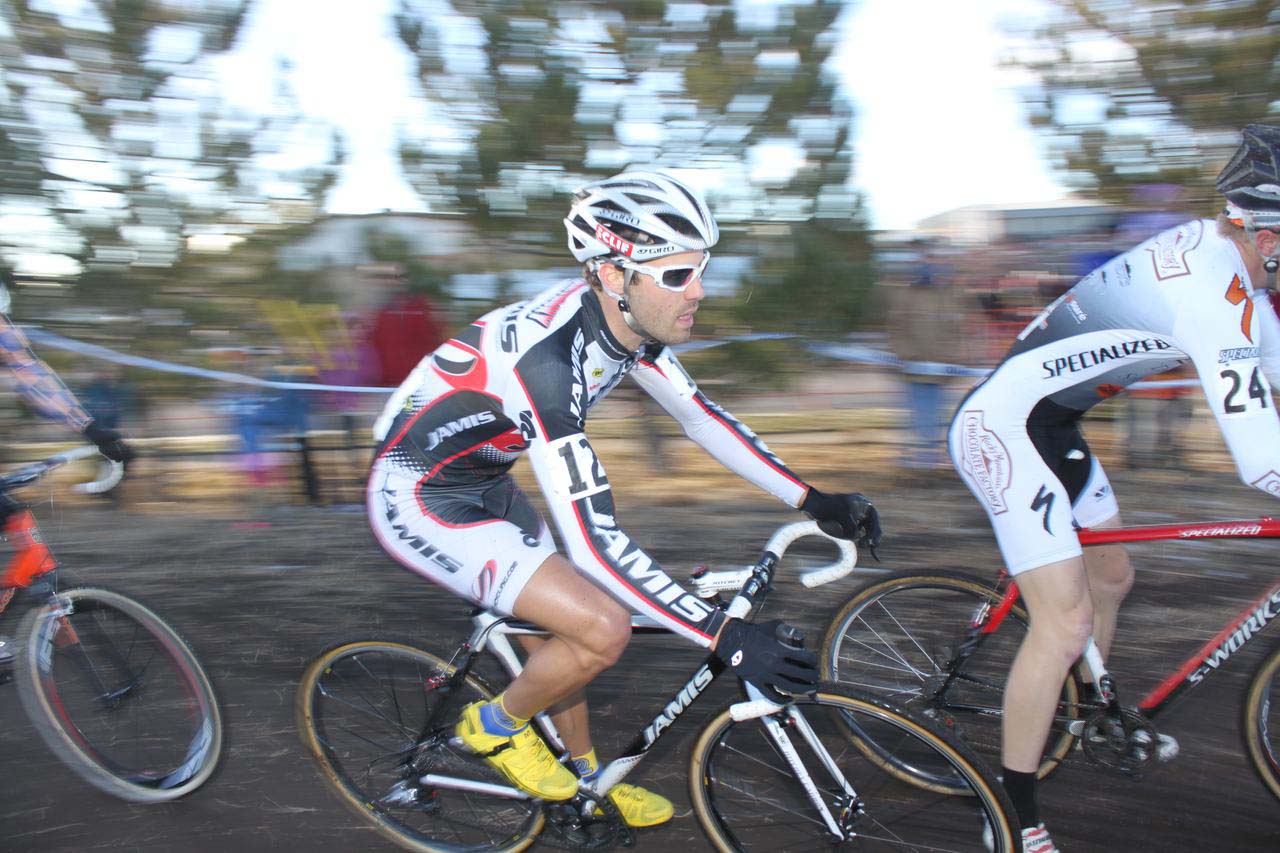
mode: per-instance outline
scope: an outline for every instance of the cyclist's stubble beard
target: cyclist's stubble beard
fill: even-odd
[[[637,276],[626,289],[626,304],[638,324],[657,341],[665,345],[675,345],[688,341],[692,334],[694,323],[694,314],[697,310],[703,294],[700,282],[696,283],[683,293],[675,293],[659,288],[650,278]],[[697,298],[685,298],[692,294]]]

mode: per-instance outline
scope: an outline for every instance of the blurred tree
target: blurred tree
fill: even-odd
[[[1049,19],[1012,60],[1039,79],[1027,96],[1032,122],[1046,134],[1055,163],[1075,186],[1112,201],[1126,203],[1136,185],[1170,183],[1187,186],[1196,207],[1213,206],[1212,179],[1238,141],[1238,130],[1246,123],[1280,117],[1280,6],[1268,0],[1055,0]]]
[[[87,0],[73,5],[0,0],[0,158],[0,206],[25,215],[28,227],[0,235],[0,251],[37,271],[86,272],[96,268],[169,268],[183,258],[192,240],[232,242],[256,231],[315,214],[344,155],[338,140],[331,136],[329,163],[303,169],[269,167],[269,158],[297,141],[299,134],[320,135],[328,130],[301,118],[289,91],[278,91],[272,116],[267,119],[229,112],[214,95],[211,60],[234,42],[249,4],[244,0]],[[115,277],[89,274],[81,280],[86,290]]]
[[[865,223],[858,194],[851,188],[850,107],[836,89],[828,60],[837,36],[837,18],[849,5],[821,0],[757,5],[741,18],[732,0],[708,0],[702,3],[628,2],[555,3],[542,0],[454,0],[450,3],[402,0],[396,23],[401,39],[417,58],[418,79],[440,117],[431,135],[400,140],[404,172],[433,211],[462,213],[512,246],[532,246],[559,258],[567,191],[587,180],[637,166],[699,171],[725,234],[725,250],[749,253],[759,259],[751,285],[756,298],[740,302],[739,320],[770,329],[820,315],[823,331],[844,331],[857,319],[859,299],[870,282]],[[762,220],[778,224],[770,229],[747,229]]]

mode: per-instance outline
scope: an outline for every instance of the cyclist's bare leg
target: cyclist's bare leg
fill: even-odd
[[[589,712],[584,690],[579,690],[546,709],[550,714],[553,722],[565,746],[573,756],[584,755],[591,750],[592,744],[589,729]],[[528,655],[532,655],[551,640],[540,637],[522,636],[517,639]]]
[[[1005,768],[1026,773],[1037,771],[1054,715],[1060,690],[1067,673],[1084,648],[1092,628],[1092,601],[1083,558],[1075,557],[1019,573],[1016,579],[1029,615],[1028,631],[1012,665],[1004,695],[1002,730],[1002,762]]]
[[[1112,545],[1084,548],[1084,559],[1093,607],[1093,638],[1104,659],[1108,657],[1114,636],[1119,608],[1134,583],[1134,571],[1124,545]],[[1107,529],[1120,527],[1122,522],[1118,514],[1107,521],[1094,525],[1092,529]]]
[[[625,648],[630,638],[630,616],[626,610],[587,578],[580,574],[561,555],[551,555],[539,568],[520,593],[513,609],[515,616],[538,625],[553,634],[527,660],[523,671],[505,690],[503,704],[508,713],[522,720],[569,698],[615,662]]]

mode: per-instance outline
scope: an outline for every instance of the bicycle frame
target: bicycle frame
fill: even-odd
[[[821,796],[807,768],[802,763],[785,728],[793,728],[808,743],[837,786],[853,800],[857,793],[793,703],[779,707],[753,685],[739,679],[748,699],[732,707],[735,719],[740,721],[760,717],[777,749],[786,759],[833,838],[844,839],[845,833]],[[600,775],[590,787],[598,797],[623,780],[676,722],[727,669],[715,654],[709,654],[653,719],[641,729],[620,756],[602,767]],[[475,629],[451,661],[455,668],[447,683],[460,686],[486,648],[495,656],[509,677],[516,678],[524,668],[511,642],[510,636],[548,636],[548,632],[526,622],[478,610],[471,615]],[[757,564],[744,572],[705,573],[711,587],[718,582],[741,590],[729,608],[729,613],[741,616],[763,600],[770,588],[779,557],[768,548]],[[421,775],[420,783],[441,787],[474,790],[515,799],[529,799],[529,795],[515,788],[432,774]],[[565,745],[549,716],[545,712],[535,715],[535,721],[554,748],[566,757]],[[644,616],[632,616],[633,634],[672,634],[669,630]],[[427,720],[419,740],[444,723],[441,704]],[[775,717],[784,713],[788,719],[786,727]],[[842,574],[852,569],[852,559]]]
[[[1280,581],[1240,612],[1217,634],[1185,660],[1183,664],[1141,699],[1137,706],[1148,718],[1153,719],[1202,682],[1257,636],[1280,614]],[[1080,529],[1077,534],[1083,547],[1120,543],[1171,540],[1238,539],[1280,539],[1280,520],[1263,517],[1256,519],[1104,529]],[[961,657],[971,653],[986,635],[995,633],[1020,595],[1016,583],[1009,579],[998,602],[981,607],[970,624],[970,634],[962,648]],[[1104,700],[1111,702],[1115,700],[1113,681],[1091,639],[1083,657]],[[1007,576],[1002,570],[998,586],[1005,583]]]

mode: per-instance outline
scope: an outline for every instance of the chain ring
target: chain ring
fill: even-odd
[[[1121,720],[1117,720],[1106,709],[1095,712],[1088,717],[1079,740],[1082,750],[1091,761],[1105,767],[1127,774],[1138,774],[1155,759],[1158,734],[1153,724],[1135,709],[1122,709]]]
[[[594,793],[580,789],[578,794],[571,800],[555,802],[544,802],[543,807],[547,820],[539,839],[539,845],[557,849],[598,851],[611,849],[615,846],[631,847],[635,846],[635,833],[626,823],[611,801]],[[596,806],[594,812],[584,816],[589,804]]]

